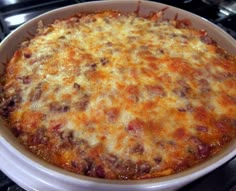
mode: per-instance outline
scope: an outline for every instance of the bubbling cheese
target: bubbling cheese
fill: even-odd
[[[85,175],[111,179],[139,179],[163,176],[178,172],[203,161],[219,151],[227,143],[235,139],[236,101],[236,86],[236,59],[219,48],[216,44],[205,32],[195,30],[184,22],[176,20],[167,20],[157,17],[158,13],[146,18],[131,14],[123,14],[113,11],[107,11],[100,13],[84,14],[57,21],[50,25],[39,29],[38,34],[18,50],[8,64],[4,77],[3,94],[4,100],[1,104],[1,114],[8,119],[11,128],[19,138],[30,150],[46,160],[68,170]]]

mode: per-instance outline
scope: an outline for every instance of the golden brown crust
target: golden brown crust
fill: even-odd
[[[124,14],[114,11],[107,11],[102,13],[80,14],[64,20],[59,20],[47,27],[40,26],[38,32],[34,38],[22,44],[6,67],[6,72],[0,92],[0,114],[9,122],[9,127],[18,139],[32,152],[49,162],[70,171],[84,175],[109,179],[141,179],[165,176],[184,170],[204,161],[224,148],[225,145],[235,139],[236,125],[236,58],[218,47],[215,41],[210,38],[205,31],[198,31],[192,28],[188,20],[163,20],[163,11],[152,14],[146,18],[140,17],[135,14]]]

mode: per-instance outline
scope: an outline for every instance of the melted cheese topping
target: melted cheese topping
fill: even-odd
[[[47,27],[40,29],[38,34],[17,51],[7,67],[7,72],[5,78],[5,99],[20,96],[16,104],[17,108],[9,112],[10,128],[16,129],[20,138],[31,150],[47,160],[64,168],[86,175],[106,178],[133,179],[156,177],[171,174],[191,166],[203,160],[218,151],[220,147],[235,137],[236,103],[236,88],[236,59],[223,51],[202,31],[197,31],[178,21],[161,21],[155,17],[145,18],[139,17],[135,14],[125,15],[115,12],[107,12],[78,16],[58,21]],[[106,155],[112,156],[114,160],[111,165]],[[125,175],[128,168],[134,173]],[[84,170],[84,160],[86,162],[88,170]],[[52,153],[47,156],[48,149]],[[74,145],[68,148],[68,144]]]

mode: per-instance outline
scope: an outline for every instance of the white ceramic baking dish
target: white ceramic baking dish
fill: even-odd
[[[2,119],[0,119],[0,169],[8,176],[23,188],[29,191],[37,190],[42,191],[90,191],[94,190],[99,191],[131,191],[138,190],[142,191],[165,190],[175,190],[206,174],[227,162],[236,155],[236,139],[220,153],[206,162],[180,173],[165,177],[142,180],[130,180],[126,181],[114,180],[107,180],[83,176],[74,174],[58,168],[43,161],[32,154],[19,144],[15,138],[6,127]],[[201,29],[205,29],[214,40],[222,47],[232,54],[236,55],[236,43],[234,39],[215,25],[200,17],[180,9],[158,3],[146,1],[128,0],[111,0],[109,1],[103,1],[83,3],[62,8],[52,11],[35,18],[17,29],[6,38],[0,45],[0,73],[4,72],[4,64],[10,59],[14,52],[19,46],[21,42],[31,37],[35,32],[38,21],[42,20],[46,24],[52,23],[55,19],[64,18],[80,12],[90,12],[113,9],[125,12],[133,12],[139,8],[140,15],[146,15],[151,12],[160,10],[164,8],[169,7],[165,12],[165,17],[172,18],[177,14],[179,19],[189,19],[195,28]]]

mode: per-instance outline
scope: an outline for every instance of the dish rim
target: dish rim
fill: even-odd
[[[12,140],[14,136],[7,133],[6,127],[0,127],[0,147],[4,145],[12,152],[14,152],[22,160],[34,167],[38,170],[56,177],[62,176],[62,178],[66,181],[72,182],[80,180],[82,181],[95,182],[99,184],[111,184],[121,186],[120,183],[126,186],[136,186],[141,184],[145,186],[151,186],[153,185],[158,186],[168,184],[178,184],[179,181],[182,181],[187,178],[193,180],[211,171],[220,166],[232,158],[236,155],[236,142],[235,140],[227,147],[220,153],[204,162],[184,171],[171,175],[163,177],[147,179],[143,180],[112,180],[96,178],[91,177],[82,175],[78,175],[74,173],[69,172],[46,162],[40,159],[17,143],[16,140]],[[33,24],[35,25],[39,20],[47,18],[51,14],[55,14],[62,11],[68,10],[72,7],[85,6],[81,4],[85,4],[88,6],[94,4],[107,2],[111,3],[118,2],[133,2],[131,3],[146,2],[164,5],[172,8],[177,9],[186,14],[187,13],[193,15],[196,19],[201,20],[205,22],[212,27],[216,28],[219,32],[224,34],[225,38],[235,41],[231,36],[217,26],[211,23],[205,19],[192,13],[186,11],[178,8],[160,3],[153,2],[149,1],[131,0],[109,0],[105,1],[97,1],[82,3],[77,4],[68,6],[53,10],[38,16],[24,24],[18,28],[3,40],[0,45],[0,53],[8,43],[8,42],[14,39],[16,32],[31,26]],[[20,148],[17,146],[21,146],[23,148]],[[20,151],[16,149],[17,147]],[[1,121],[0,124],[2,126]],[[235,49],[236,51],[236,44]],[[8,143],[9,145],[5,144]]]

